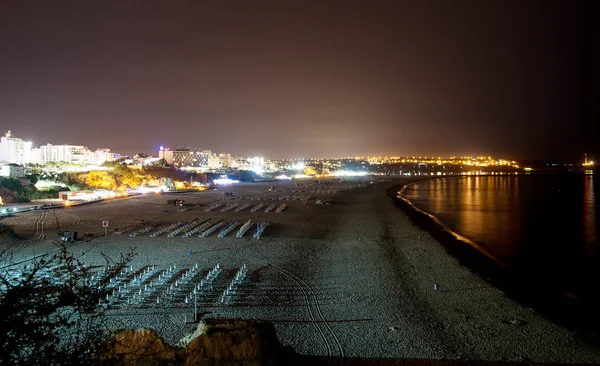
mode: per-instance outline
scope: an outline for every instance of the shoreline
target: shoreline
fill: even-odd
[[[436,216],[418,207],[409,200],[401,196],[401,192],[408,186],[431,179],[463,178],[461,177],[437,177],[417,180],[405,183],[397,183],[386,189],[388,196],[394,201],[396,206],[409,217],[413,224],[428,233],[453,257],[459,260],[460,264],[472,270],[483,279],[504,292],[512,299],[524,306],[533,308],[542,316],[559,325],[564,326],[574,331],[590,331],[596,333],[600,328],[600,319],[592,304],[587,304],[572,296],[550,285],[540,285],[507,270],[507,266],[499,259],[487,251],[479,244],[465,237],[449,228]],[[597,346],[600,346],[600,339],[589,342]]]

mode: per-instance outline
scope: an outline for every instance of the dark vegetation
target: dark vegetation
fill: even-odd
[[[0,252],[0,263],[4,264],[0,271],[0,350],[0,364],[12,365],[55,364],[89,364],[90,360],[104,352],[104,345],[112,336],[104,325],[105,307],[99,304],[108,292],[108,286],[112,277],[126,267],[134,255],[133,249],[116,262],[106,257],[106,271],[99,271],[84,264],[68,250],[66,244],[58,242],[56,250],[35,260],[21,264],[13,263],[10,250]]]
[[[25,183],[21,180],[13,178],[0,178],[0,194],[4,203],[26,203],[33,199],[38,199],[57,198],[59,190],[65,190],[66,188],[62,187],[58,187],[43,191],[38,190],[34,185]]]

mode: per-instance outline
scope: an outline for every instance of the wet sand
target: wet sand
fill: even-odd
[[[134,246],[138,254],[132,264],[135,269],[154,264],[158,270],[174,265],[180,269],[189,268],[198,262],[202,276],[218,262],[223,270],[214,284],[214,289],[200,300],[200,311],[207,317],[231,317],[265,319],[274,323],[281,341],[301,354],[367,361],[409,359],[553,362],[600,362],[600,351],[582,340],[578,334],[545,319],[532,310],[516,303],[455,259],[432,236],[415,225],[390,197],[402,181],[376,181],[372,186],[369,179],[360,183],[334,182],[297,189],[292,183],[277,183],[277,195],[312,195],[307,205],[298,200],[244,200],[239,203],[286,203],[289,207],[281,213],[219,211],[205,212],[206,207],[221,199],[220,191],[136,197],[53,211],[44,219],[40,211],[19,214],[1,221],[13,227],[21,239],[4,245],[17,246],[15,260],[24,260],[52,249],[53,244],[39,234],[40,220],[44,220],[44,235],[56,238],[56,229],[92,232],[96,237],[78,242],[70,248],[86,262],[103,265],[102,253],[114,258]],[[209,237],[167,238],[165,234],[153,239],[146,234],[130,237],[130,233],[148,226],[159,228],[180,221],[209,219],[261,221],[266,218],[270,223],[260,240],[252,239],[250,231],[240,240],[231,233],[226,238]],[[155,329],[173,343],[195,326],[182,322],[193,308],[181,301],[174,306],[117,308],[109,312],[111,326],[118,328],[146,327]],[[243,263],[248,267],[248,277],[227,305],[219,303],[218,297]],[[225,189],[237,195],[268,195],[268,183],[240,185]],[[184,199],[186,204],[180,212],[165,203],[173,199]],[[103,238],[102,220],[110,221],[109,238]],[[315,198],[332,201],[333,205],[315,205]]]

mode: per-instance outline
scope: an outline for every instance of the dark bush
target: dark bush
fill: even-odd
[[[23,196],[15,196],[14,199],[14,203],[29,203],[32,201],[28,198]]]
[[[0,365],[74,365],[89,364],[102,351],[101,347],[111,335],[105,326],[104,307],[98,305],[109,291],[108,286],[110,279],[122,270],[133,258],[133,249],[116,263],[107,258],[107,271],[100,274],[94,272],[66,249],[66,244],[57,242],[58,251],[53,254],[47,254],[23,266],[12,264],[12,253],[8,251],[0,252],[0,259],[4,263],[8,263],[0,272],[0,350]]]

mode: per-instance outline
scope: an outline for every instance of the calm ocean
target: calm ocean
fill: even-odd
[[[600,177],[577,175],[527,175],[523,176],[483,176],[427,180],[407,186],[402,192],[403,196],[419,208],[435,216],[442,221],[447,228],[471,240],[506,266],[506,270],[529,281],[544,281],[556,289],[583,301],[596,298],[600,282],[599,233],[600,226],[596,209],[600,193]]]

